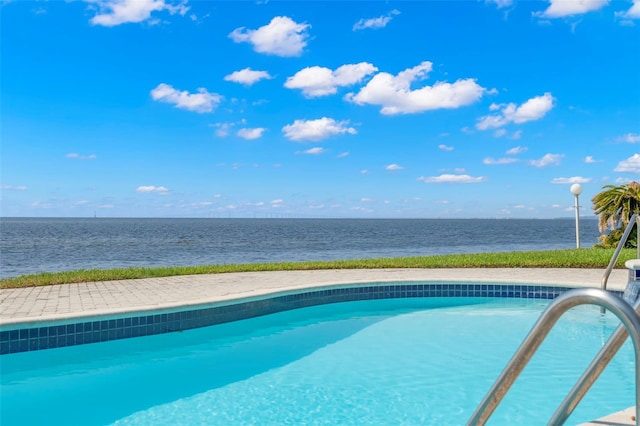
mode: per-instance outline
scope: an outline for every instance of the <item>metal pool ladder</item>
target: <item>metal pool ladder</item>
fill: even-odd
[[[480,404],[467,423],[467,426],[484,425],[497,407],[557,321],[568,310],[578,305],[589,304],[599,305],[613,312],[623,322],[614,332],[551,418],[549,425],[562,425],[566,420],[626,339],[627,335],[631,336],[635,354],[636,367],[635,372],[636,390],[635,405],[640,407],[640,370],[638,366],[640,359],[640,299],[635,303],[633,308],[626,301],[603,290],[594,288],[570,290],[555,298],[543,313]],[[636,416],[636,425],[640,426],[640,419]]]
[[[630,232],[634,222],[639,219],[636,213],[630,221],[626,231],[619,244],[620,250],[616,250],[602,281],[602,289],[592,288],[575,289],[567,291],[553,300],[545,310],[473,414],[466,426],[484,425],[500,403],[508,391],[560,317],[567,311],[576,306],[586,304],[597,305],[614,313],[622,321],[554,413],[547,425],[563,425],[584,396],[606,367],[628,337],[631,336],[635,358],[635,382],[636,390],[635,401],[636,411],[640,405],[640,298],[634,302],[633,307],[623,299],[613,295],[605,290],[608,277]],[[635,426],[640,426],[640,413],[636,413]]]
[[[554,299],[540,317],[480,404],[467,423],[467,426],[484,425],[493,413],[522,371],[531,359],[553,327],[563,314],[575,306],[588,304],[600,306],[602,313],[607,308],[616,315],[622,323],[616,329],[554,413],[548,424],[554,426],[563,424],[568,418],[626,340],[631,335],[636,363],[635,373],[636,385],[636,412],[640,403],[640,297],[635,301],[633,307],[623,299],[617,297],[606,291],[609,276],[628,238],[634,223],[638,223],[638,234],[640,238],[640,215],[633,214],[602,278],[601,289],[587,288],[570,290]],[[640,426],[640,413],[636,413],[636,426]],[[640,259],[640,243],[637,250]]]

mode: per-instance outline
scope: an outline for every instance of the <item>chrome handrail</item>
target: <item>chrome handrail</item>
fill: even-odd
[[[484,425],[546,337],[560,317],[567,311],[576,306],[584,304],[593,304],[610,309],[621,321],[633,342],[636,364],[640,363],[640,317],[626,301],[604,290],[592,288],[582,288],[567,291],[553,300],[545,310],[480,404],[468,422],[466,426]],[[640,368],[636,368],[636,406],[640,406]],[[640,426],[640,415],[636,420],[636,426]],[[567,417],[572,413],[568,412]]]
[[[563,424],[588,391],[593,384],[598,378],[626,340],[628,334],[624,325],[620,324],[615,330],[579,379],[575,385],[567,395],[551,418],[548,424]],[[640,298],[638,298],[634,304],[633,308],[638,315],[640,315]]]
[[[623,235],[619,242],[613,255],[603,275],[601,282],[601,289],[606,290],[608,280],[611,273],[628,238],[635,223],[638,223],[638,252],[638,256],[640,259],[640,217],[637,213],[632,215],[627,226]]]

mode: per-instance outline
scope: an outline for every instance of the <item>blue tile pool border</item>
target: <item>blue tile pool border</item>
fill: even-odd
[[[0,355],[93,343],[179,331],[225,323],[300,308],[333,303],[378,299],[447,297],[487,297],[541,299],[552,299],[573,288],[564,286],[535,285],[503,283],[476,283],[402,282],[398,283],[374,283],[327,287],[289,292],[285,294],[267,295],[260,299],[230,301],[226,304],[191,306],[171,310],[135,312],[121,314],[117,317],[84,317],[44,324],[36,322],[17,324],[15,329],[3,329],[0,333]],[[623,292],[611,291],[621,297]]]

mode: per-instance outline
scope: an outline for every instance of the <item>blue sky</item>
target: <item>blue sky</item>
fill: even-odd
[[[572,183],[583,185],[581,215],[592,215],[590,199],[605,185],[627,183],[640,177],[640,0],[348,2],[91,0],[83,1],[3,1],[1,9],[1,216],[224,217],[552,218],[573,216]]]

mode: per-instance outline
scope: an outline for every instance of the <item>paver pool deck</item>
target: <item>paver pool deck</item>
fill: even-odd
[[[0,327],[9,327],[22,323],[44,322],[69,319],[202,305],[335,285],[370,283],[432,281],[437,282],[514,283],[599,288],[603,273],[600,269],[478,268],[458,269],[374,269],[254,272],[196,275],[58,285],[12,289],[0,289]],[[588,425],[633,425],[634,407],[596,421]],[[608,289],[624,290],[628,280],[628,269],[615,269],[608,280]]]

